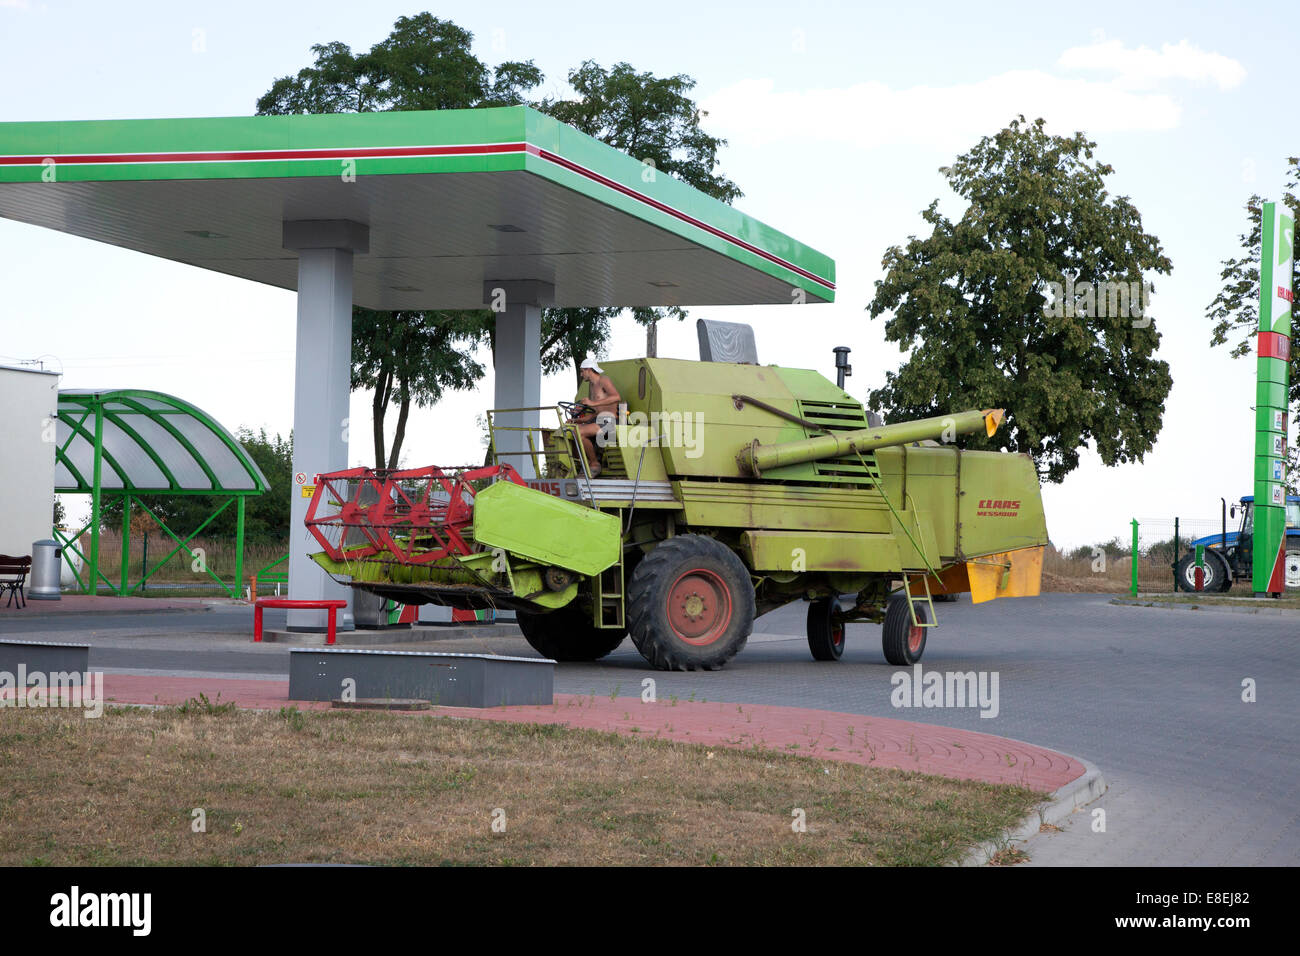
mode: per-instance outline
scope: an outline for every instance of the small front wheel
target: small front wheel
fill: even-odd
[[[887,663],[897,666],[910,666],[920,661],[925,649],[927,627],[921,626],[930,622],[928,607],[922,604],[915,604],[915,610],[917,623],[913,623],[906,594],[898,593],[890,599],[882,629],[882,647]]]
[[[809,648],[814,659],[820,661],[835,661],[841,658],[844,650],[846,626],[835,597],[826,597],[809,602],[807,618],[807,637]]]

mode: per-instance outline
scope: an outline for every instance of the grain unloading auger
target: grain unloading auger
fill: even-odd
[[[756,616],[798,599],[808,600],[808,644],[815,659],[836,660],[843,652],[848,622],[881,622],[884,657],[896,666],[919,661],[936,617],[931,595],[970,591],[975,602],[1038,593],[1046,531],[1036,470],[1027,455],[961,449],[958,437],[998,428],[1003,411],[988,409],[873,427],[860,403],[814,370],[666,359],[637,359],[605,363],[626,407],[602,437],[600,478],[590,478],[576,433],[555,408],[556,425],[532,430],[524,459],[475,468],[375,472],[364,468],[321,476],[306,522],[324,550],[314,557],[323,568],[357,588],[407,603],[436,603],[462,608],[513,607],[526,638],[539,652],[559,660],[595,660],[630,636],[648,662],[663,669],[715,669],[743,649]],[[520,478],[526,463],[539,478]]]

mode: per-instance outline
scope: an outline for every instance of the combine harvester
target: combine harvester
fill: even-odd
[[[435,603],[463,609],[512,608],[530,645],[560,662],[603,658],[629,635],[646,661],[662,670],[718,669],[745,647],[756,616],[800,599],[808,601],[807,638],[814,659],[839,660],[848,622],[881,622],[884,657],[893,666],[919,662],[936,619],[932,595],[970,592],[974,602],[1038,594],[1046,529],[1036,469],[1027,455],[960,449],[957,437],[998,428],[1003,410],[978,410],[873,428],[861,403],[816,371],[756,365],[647,358],[606,363],[605,370],[623,398],[624,410],[602,444],[600,477],[592,478],[567,404],[543,410],[556,416],[555,426],[526,430],[535,479],[525,480],[503,454],[482,467],[377,471],[361,468],[320,475],[306,521],[323,550],[313,557],[327,572],[352,587],[407,604]],[[488,413],[490,435],[503,430]],[[839,595],[857,595],[845,608]]]

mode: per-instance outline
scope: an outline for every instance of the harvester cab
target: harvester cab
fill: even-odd
[[[512,459],[502,452],[488,466],[386,472],[358,469],[321,476],[306,522],[323,549],[314,558],[325,570],[354,587],[407,603],[437,603],[461,608],[512,607],[526,639],[538,652],[560,661],[596,660],[630,637],[647,662],[660,669],[714,669],[744,648],[756,616],[800,599],[808,601],[807,640],[814,659],[839,660],[849,622],[880,622],[884,657],[894,665],[918,662],[936,618],[933,595],[970,592],[975,602],[1038,594],[1046,530],[1036,470],[1028,455],[962,449],[961,435],[993,434],[1003,418],[1001,409],[978,409],[884,426],[870,420],[864,405],[816,371],[741,363],[639,358],[602,363],[623,400],[618,416],[596,436],[602,470],[593,478],[567,406],[543,408],[544,424],[529,431],[527,449]],[[500,417],[489,411],[489,431],[495,437]]]

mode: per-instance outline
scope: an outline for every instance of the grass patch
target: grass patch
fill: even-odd
[[[552,726],[363,712],[301,711],[288,706],[277,712],[229,711],[224,704],[199,700],[155,711],[115,708],[93,721],[56,710],[0,710],[0,865],[261,864],[287,862],[528,865],[645,864],[726,865],[931,865],[949,862],[1022,820],[1043,796],[1021,787],[984,784],[759,751],[704,747]],[[802,810],[807,832],[793,832],[794,810]],[[194,832],[200,809],[206,832]]]

